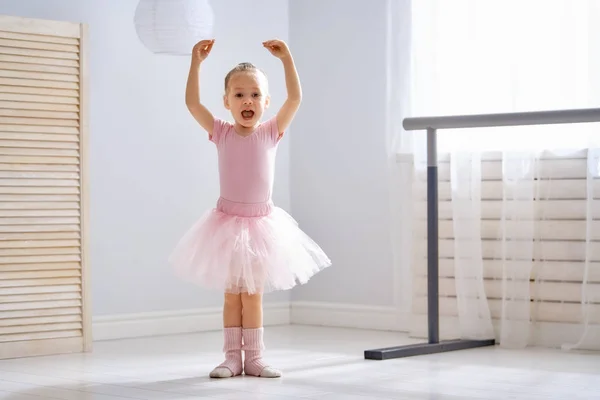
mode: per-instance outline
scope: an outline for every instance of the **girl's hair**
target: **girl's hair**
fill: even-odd
[[[225,78],[224,86],[226,91],[227,90],[229,82],[231,78],[235,73],[242,72],[258,72],[262,73],[266,80],[266,74],[263,70],[258,68],[250,62],[243,62],[238,64],[232,69],[228,73]]]

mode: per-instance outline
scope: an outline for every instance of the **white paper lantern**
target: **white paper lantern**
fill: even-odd
[[[212,38],[212,32],[214,20],[214,14],[208,0],[140,0],[136,9],[134,19],[135,27],[140,40],[152,53],[175,55],[190,55],[193,47],[200,40]]]

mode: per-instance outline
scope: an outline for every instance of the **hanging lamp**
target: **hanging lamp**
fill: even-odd
[[[137,34],[142,44],[152,52],[157,54],[178,55],[190,55],[194,45],[201,40],[212,38],[212,33],[214,21],[214,13],[208,0],[140,0],[135,11],[134,22]]]

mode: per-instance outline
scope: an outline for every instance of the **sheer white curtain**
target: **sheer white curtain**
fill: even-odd
[[[423,223],[414,209],[423,197],[419,190],[424,179],[425,133],[402,131],[401,122],[405,116],[450,115],[600,107],[600,2],[563,0],[391,0],[390,5],[388,76],[390,82],[389,139],[391,201],[395,229],[396,266],[404,273],[425,256],[413,250],[423,231],[416,226]],[[575,330],[579,339],[572,343],[564,343],[565,348],[600,348],[599,314],[600,290],[596,277],[600,276],[599,255],[595,250],[594,216],[600,216],[600,202],[594,198],[594,185],[600,176],[599,152],[600,124],[581,124],[487,129],[445,130],[438,133],[439,153],[447,153],[449,158],[455,288],[461,336],[465,338],[495,337],[503,346],[522,347],[531,343],[536,333],[536,317],[531,310],[532,289],[545,284],[545,277],[531,283],[534,270],[544,267],[544,246],[539,246],[543,217],[536,202],[552,189],[552,181],[545,183],[546,192],[540,192],[540,167],[549,155],[586,152],[587,165],[585,261],[579,284],[580,296],[574,303],[581,307],[581,317]],[[501,196],[497,240],[493,245],[493,263],[482,252],[482,160],[492,157],[501,162]],[[484,278],[501,280],[500,318],[493,324]]]

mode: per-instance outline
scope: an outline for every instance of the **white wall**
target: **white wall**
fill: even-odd
[[[303,86],[304,102],[294,124],[291,151],[291,202],[294,215],[305,231],[319,243],[332,259],[332,267],[318,275],[307,285],[294,290],[292,300],[384,306],[393,306],[395,277],[393,270],[389,226],[390,216],[388,202],[385,141],[386,115],[386,30],[387,0],[304,0],[290,2],[290,43],[294,52]]]
[[[303,229],[321,245],[333,261],[333,266],[314,277],[308,284],[293,290],[293,300],[392,307],[397,278],[393,270],[390,240],[385,147],[386,87],[386,20],[388,0],[298,0],[288,2],[280,0],[220,0],[211,2],[216,13],[215,47],[203,70],[203,93],[215,115],[228,118],[221,102],[224,73],[233,65],[246,59],[262,66],[270,77],[273,102],[269,115],[277,109],[286,94],[281,63],[262,48],[261,41],[274,36],[290,42],[304,89],[304,101],[288,137],[279,148],[274,198],[277,204],[291,212]],[[220,306],[222,296],[176,280],[165,261],[178,238],[207,208],[212,207],[219,193],[215,149],[185,110],[182,99],[190,59],[152,55],[138,42],[132,20],[137,0],[113,0],[98,2],[70,0],[5,0],[0,3],[1,14],[84,22],[90,24],[91,120],[91,230],[93,310],[95,316]],[[267,295],[267,301],[289,301],[290,292]]]
[[[138,0],[3,0],[0,4],[0,14],[88,23],[90,32],[90,100],[91,244],[92,295],[94,316],[152,311],[163,311],[221,305],[222,295],[193,287],[174,278],[166,262],[171,250],[180,236],[205,210],[213,206],[218,196],[218,183],[215,148],[188,114],[183,101],[189,58],[152,55],[138,42],[133,24],[133,15]],[[237,62],[250,61],[264,68],[271,79],[272,107],[270,115],[280,106],[286,92],[281,64],[262,47],[261,42],[274,36],[288,40],[288,2],[279,0],[257,0],[251,1],[218,0],[212,2],[216,16],[215,47],[203,70],[203,96],[217,117],[229,117],[221,102],[224,74]],[[283,142],[279,150],[274,199],[279,206],[289,210],[289,140]],[[286,292],[268,296],[267,301],[288,301],[291,295]]]

